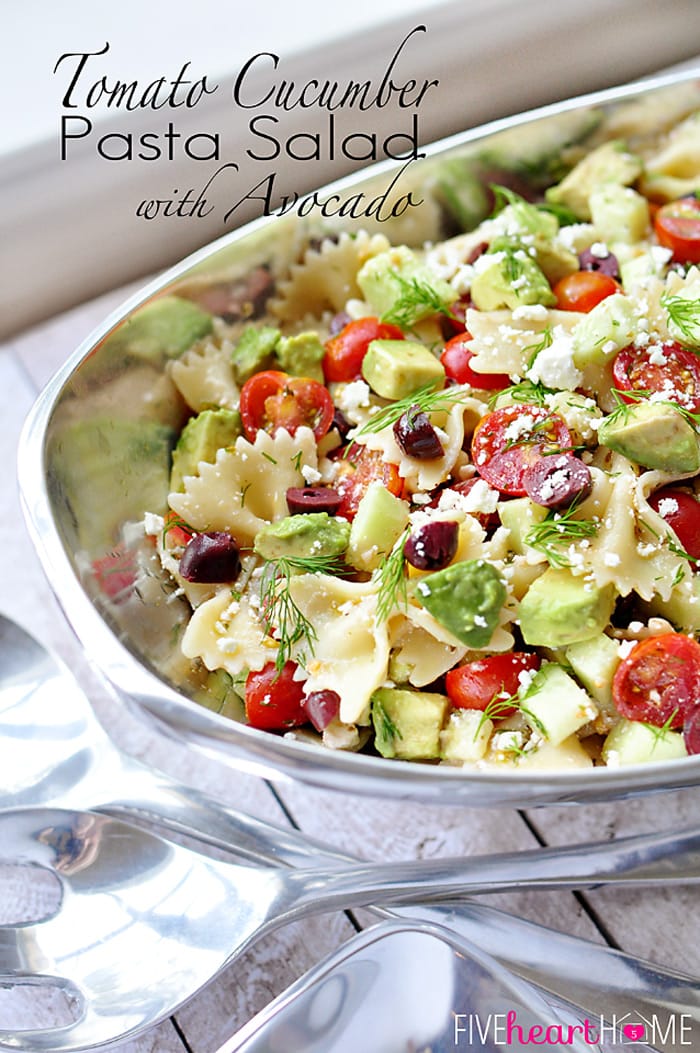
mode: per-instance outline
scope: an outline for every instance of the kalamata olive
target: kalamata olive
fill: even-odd
[[[326,689],[310,693],[301,701],[301,707],[308,717],[309,721],[317,731],[322,732],[332,721],[338,717],[340,708],[340,696],[333,690]]]
[[[342,501],[340,494],[332,488],[323,486],[291,487],[286,490],[286,499],[290,515],[309,513],[320,513],[325,512],[333,516],[338,510]]]
[[[410,534],[404,546],[404,555],[406,560],[417,569],[431,571],[442,569],[452,561],[457,551],[459,528],[457,522],[447,520],[430,522],[419,527]]]
[[[569,506],[575,500],[582,500],[590,494],[592,487],[592,479],[590,469],[579,458],[568,452],[542,456],[529,466],[524,474],[523,483],[528,497],[535,503],[547,508],[557,509]]]
[[[239,575],[241,565],[238,546],[235,541],[229,534],[222,532],[198,533],[187,543],[180,563],[179,572],[182,578],[190,582],[208,584],[231,582]]]
[[[688,753],[692,755],[700,754],[700,706],[694,706],[685,717],[683,728],[683,732],[684,742]]]
[[[345,440],[353,426],[347,419],[340,409],[335,406],[333,421],[331,427],[336,429],[340,436],[341,440]]]
[[[354,319],[345,311],[342,311],[335,314],[332,318],[329,325],[329,335],[332,336],[336,335],[348,324]]]
[[[444,449],[435,429],[426,414],[417,405],[404,412],[394,425],[393,432],[398,445],[404,454],[419,460],[434,460],[444,455]]]
[[[619,281],[620,277],[619,263],[617,257],[612,253],[606,250],[596,248],[594,252],[593,247],[585,250],[579,254],[579,266],[581,270],[586,270],[599,272]]]

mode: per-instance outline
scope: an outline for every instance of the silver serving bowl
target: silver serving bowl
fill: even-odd
[[[382,163],[319,191],[318,200],[346,201],[361,193],[363,206],[393,187],[381,210],[381,219],[325,217],[316,208],[303,218],[295,213],[256,220],[191,256],[128,301],[85,340],[42,392],[27,420],[20,447],[19,478],[28,523],[50,582],[87,652],[128,705],[159,729],[223,762],[267,778],[290,777],[319,787],[444,804],[517,806],[610,799],[700,783],[700,757],[614,769],[566,771],[480,771],[384,759],[322,748],[311,742],[263,732],[212,711],[196,700],[203,690],[178,650],[177,632],[185,612],[155,571],[147,589],[112,588],[104,583],[136,557],[148,563],[142,534],[122,530],[125,524],[142,520],[145,511],[164,511],[166,501],[168,441],[182,422],[182,407],[163,370],[171,347],[140,339],[132,315],[148,301],[172,293],[234,316],[243,309],[255,315],[257,298],[266,281],[284,273],[310,239],[361,229],[384,232],[392,242],[417,245],[456,233],[456,213],[462,226],[479,222],[484,213],[468,215],[453,188],[471,180],[470,209],[479,198],[478,185],[503,179],[504,167],[514,186],[531,177],[535,156],[575,141],[592,128],[625,135],[631,117],[652,129],[680,118],[700,104],[700,85],[685,72],[576,99],[487,125],[433,145],[419,161]],[[410,191],[423,205],[403,211],[391,204]],[[118,565],[111,555],[120,542]]]

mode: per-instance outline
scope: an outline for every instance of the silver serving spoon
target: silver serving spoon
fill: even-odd
[[[0,615],[0,740],[6,744],[0,768],[0,802],[5,806],[49,804],[90,808],[126,818],[142,820],[168,831],[181,832],[243,858],[269,864],[336,867],[352,861],[352,857],[294,830],[281,828],[245,815],[130,758],[112,743],[93,714],[90,704],[70,673],[35,639],[9,619]],[[567,1001],[584,1013],[614,1015],[663,1012],[688,1013],[700,1020],[700,996],[696,979],[661,968],[610,948],[572,937],[472,901],[454,905],[402,907],[392,913],[441,924],[474,942],[524,978],[538,983],[549,995]],[[559,850],[528,852],[532,863]],[[498,863],[500,873],[509,859],[521,859],[517,852]],[[584,844],[569,850],[585,856],[589,847]],[[387,911],[374,907],[376,916],[389,916]],[[603,845],[607,858],[616,846]],[[672,1043],[658,1047],[675,1053]]]
[[[8,808],[40,804],[82,808],[146,822],[167,831],[183,834],[255,862],[277,862],[305,866],[318,861],[319,854],[342,865],[349,857],[319,841],[246,816],[125,755],[109,740],[71,674],[41,644],[8,618],[0,615],[0,741],[6,743],[0,768],[0,806]],[[527,888],[591,888],[600,885],[700,884],[700,827],[694,827],[606,841],[479,856],[452,862],[460,869],[461,893],[471,894]]]
[[[392,921],[379,924],[356,935],[306,973],[219,1047],[218,1053],[357,1053],[386,1053],[386,1049],[426,1053],[445,1053],[461,1048],[496,1053],[506,1048],[512,1053],[528,1053],[536,1045],[569,1053],[580,1050],[593,1053],[616,1048],[607,1042],[622,1043],[628,1053],[652,1053],[652,1047],[642,1042],[631,1042],[620,1026],[612,1029],[599,1017],[573,1015],[559,1009],[556,1014],[531,985],[520,981],[472,943],[435,924]],[[637,1026],[650,1041],[654,1033],[654,1025],[637,1018]]]
[[[260,937],[293,920],[324,911],[364,905],[373,901],[400,902],[431,893],[451,895],[461,890],[456,867],[425,860],[400,864],[357,864],[344,870],[297,870],[218,861],[119,820],[84,811],[44,808],[26,808],[0,812],[0,858],[49,871],[61,882],[60,900],[47,917],[32,923],[0,926],[0,980],[50,984],[62,991],[78,1006],[78,1016],[72,1025],[21,1031],[0,1028],[0,1049],[65,1051],[92,1048],[131,1036],[170,1014]],[[547,1008],[547,1018],[553,1022],[558,1018]]]

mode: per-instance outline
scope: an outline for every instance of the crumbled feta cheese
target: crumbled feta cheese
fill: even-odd
[[[352,412],[363,407],[368,407],[370,404],[370,389],[368,385],[364,380],[358,379],[345,385],[336,396],[336,403],[339,409],[344,412]]]
[[[541,304],[535,304],[531,305],[522,305],[517,307],[513,310],[512,315],[514,321],[546,321],[548,314],[548,308]]]
[[[312,485],[319,482],[322,478],[321,472],[309,465],[301,465],[301,473],[307,485]]]
[[[651,364],[663,366],[668,362],[664,350],[663,345],[654,344],[648,349],[647,354],[648,360]]]
[[[165,524],[164,518],[161,516],[147,511],[144,516],[143,525],[145,533],[151,536],[157,536],[163,531]]]
[[[575,366],[573,358],[573,337],[560,326],[555,326],[552,332],[552,342],[538,353],[532,365],[528,370],[526,375],[532,382],[541,382],[547,387],[563,390],[574,390],[579,387],[583,379],[583,373]]]
[[[621,659],[626,658],[636,645],[637,641],[633,640],[621,640],[619,647],[619,656]]]
[[[599,259],[604,259],[610,254],[607,245],[602,242],[595,242],[591,245],[589,250],[592,256]]]
[[[604,554],[604,564],[608,567],[615,567],[620,565],[621,561],[620,557],[617,553],[609,552]]]
[[[661,517],[664,518],[679,511],[678,501],[674,498],[665,497],[660,500],[658,506],[658,512]]]

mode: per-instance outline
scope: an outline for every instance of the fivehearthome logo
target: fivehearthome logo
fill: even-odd
[[[693,1037],[694,1019],[690,1014],[653,1014],[648,1017],[629,1013],[620,1016],[584,1018],[575,1023],[570,1022],[553,1024],[533,1023],[531,1017],[520,1016],[514,1009],[506,1012],[481,1015],[470,1013],[456,1013],[454,1017],[454,1045],[477,1050],[481,1046],[520,1049],[527,1046],[563,1049],[567,1047],[579,1050],[587,1045],[597,1050],[604,1041],[606,1048],[630,1046],[639,1043],[677,1049],[696,1048],[697,1031]]]

